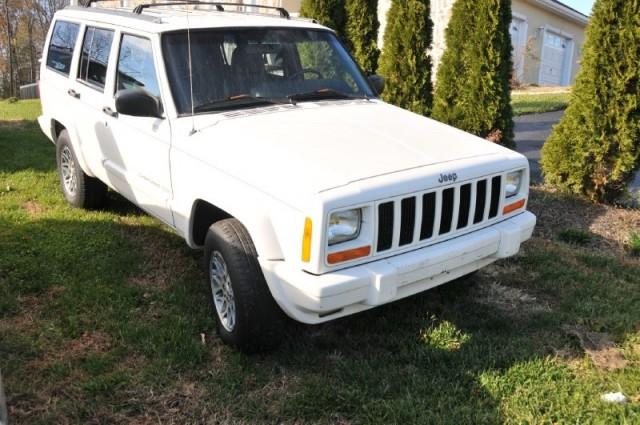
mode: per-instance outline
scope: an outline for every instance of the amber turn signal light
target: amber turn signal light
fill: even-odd
[[[503,210],[503,214],[505,214],[505,215],[522,208],[525,206],[526,200],[522,199],[516,202],[505,206]]]
[[[371,246],[365,246],[357,248],[339,252],[329,254],[327,259],[328,264],[335,264],[368,256],[371,252]]]
[[[303,262],[309,262],[311,257],[311,248],[312,226],[312,221],[308,216],[305,220],[302,245],[302,255],[301,257]]]

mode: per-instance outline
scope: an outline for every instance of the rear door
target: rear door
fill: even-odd
[[[104,149],[100,142],[106,126],[105,115],[102,109],[106,101],[106,89],[108,85],[108,71],[111,59],[115,30],[107,27],[86,25],[83,29],[83,38],[73,92],[78,101],[73,110],[78,130],[81,147],[91,173],[105,182],[111,184],[103,167]]]
[[[104,104],[108,129],[101,139],[105,155],[104,164],[111,181],[118,191],[144,209],[173,227],[173,218],[169,205],[172,194],[169,161],[171,134],[169,120],[165,118],[137,117],[115,113],[115,96],[119,91],[134,88],[141,88],[162,101],[162,96],[158,81],[157,60],[152,40],[146,35],[124,32],[118,35],[117,53],[114,57],[114,87]]]

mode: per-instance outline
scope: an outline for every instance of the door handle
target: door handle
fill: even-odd
[[[74,89],[70,89],[66,92],[72,97],[78,99],[80,98],[80,93],[76,92]]]
[[[116,118],[118,117],[118,112],[114,111],[109,107],[103,107],[102,112],[111,117]]]

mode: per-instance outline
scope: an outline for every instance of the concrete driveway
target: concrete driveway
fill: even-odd
[[[515,130],[516,150],[526,156],[529,160],[531,172],[531,179],[532,183],[538,183],[542,182],[541,172],[539,164],[540,156],[540,150],[551,132],[553,126],[559,122],[565,111],[557,111],[548,113],[519,116],[514,118],[515,124]]]

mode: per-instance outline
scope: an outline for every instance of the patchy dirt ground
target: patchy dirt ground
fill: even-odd
[[[578,200],[574,197],[564,196],[553,189],[543,186],[532,187],[528,208],[537,216],[537,222],[534,237],[543,239],[556,240],[559,232],[569,229],[579,229],[590,233],[593,237],[584,245],[588,248],[601,252],[608,255],[626,256],[626,250],[631,234],[635,232],[640,233],[640,210],[627,209],[611,206],[594,204],[584,200]]]

